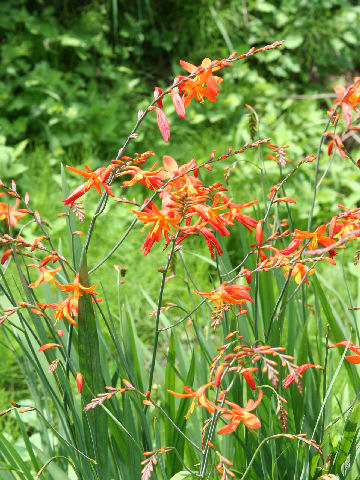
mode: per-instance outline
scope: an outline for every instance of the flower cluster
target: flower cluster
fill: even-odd
[[[223,420],[231,421],[217,431],[218,435],[234,432],[242,422],[250,429],[257,429],[261,427],[261,423],[258,417],[252,412],[258,406],[264,394],[260,388],[256,401],[250,398],[244,408],[239,405],[227,399],[235,378],[239,375],[243,377],[251,390],[257,389],[253,373],[259,369],[253,365],[262,363],[262,372],[266,372],[274,387],[278,386],[279,371],[275,368],[278,364],[274,358],[278,358],[283,366],[287,367],[290,373],[283,381],[283,387],[288,388],[294,380],[297,384],[299,389],[302,392],[301,375],[309,367],[322,368],[320,365],[306,364],[299,367],[292,362],[293,357],[283,353],[285,347],[272,347],[268,345],[254,346],[249,346],[241,342],[242,337],[238,336],[234,341],[237,331],[230,333],[226,338],[227,342],[218,349],[219,353],[213,360],[210,370],[209,382],[194,390],[187,386],[184,387],[185,393],[178,393],[168,389],[168,392],[179,398],[192,398],[192,402],[186,418],[193,412],[196,403],[207,410],[212,415],[216,410]],[[216,387],[215,400],[211,402],[206,392]],[[224,390],[220,388],[223,382],[229,386]],[[286,400],[279,396],[280,400],[286,404]],[[278,405],[278,412],[281,406]]]
[[[333,103],[338,106],[327,111],[335,128],[341,116],[345,122],[347,127],[342,136],[342,137],[334,132],[327,132],[323,135],[331,137],[328,143],[328,155],[331,155],[334,146],[342,158],[346,156],[351,157],[350,153],[346,151],[343,140],[347,137],[351,130],[360,130],[360,125],[352,125],[354,112],[358,113],[359,111],[358,106],[360,102],[360,77],[355,77],[353,82],[348,88],[337,84],[333,89],[338,96]],[[341,109],[341,115],[337,112],[339,106]],[[360,167],[360,158],[356,164]],[[359,120],[359,115],[355,118]]]

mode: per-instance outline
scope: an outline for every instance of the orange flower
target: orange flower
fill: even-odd
[[[17,223],[17,219],[21,218],[28,214],[27,210],[25,209],[21,209],[17,210],[17,207],[19,203],[19,199],[17,198],[14,206],[9,205],[3,202],[0,202],[0,220],[2,220],[6,219],[7,225],[8,226],[15,227]]]
[[[212,75],[212,72],[220,69],[220,66],[216,67],[211,67],[212,61],[208,58],[206,58],[202,61],[201,66],[197,67],[191,63],[181,60],[180,64],[187,72],[192,73],[197,70],[204,69],[202,73],[197,74],[194,78],[187,80],[178,87],[181,94],[183,93],[184,99],[184,106],[187,107],[194,96],[200,103],[204,103],[204,97],[211,101],[216,102],[216,97],[219,92],[218,84],[222,82],[222,78]],[[175,81],[179,81],[186,77],[180,75],[176,77]]]
[[[360,363],[360,347],[356,345],[350,341],[345,340],[340,342],[339,342],[328,347],[331,348],[338,346],[342,346],[346,347],[350,350],[356,354],[356,356],[352,355],[346,355],[345,357],[348,362],[353,363],[355,364]]]
[[[35,304],[41,308],[41,309],[50,308],[55,310],[54,317],[56,321],[55,324],[64,317],[68,320],[70,324],[77,326],[79,325],[76,322],[73,317],[78,315],[78,303],[71,294],[70,296],[64,300],[60,302],[54,303],[42,303],[38,302]]]
[[[353,85],[349,88],[345,88],[344,86],[335,86],[334,91],[339,95],[334,102],[334,104],[341,102],[341,107],[343,116],[346,123],[348,127],[352,124],[351,123],[353,113],[352,108],[356,113],[358,110],[357,105],[360,101],[360,77],[355,77]]]
[[[296,264],[292,271],[291,276],[292,277],[294,277],[296,284],[300,284],[303,278],[314,273],[316,271],[313,269],[309,269],[308,267],[301,263],[296,263]],[[290,266],[286,265],[287,266],[283,266],[283,269],[288,272],[284,274],[285,278],[288,278],[289,274]],[[309,284],[309,282],[307,278],[304,279],[305,283]]]
[[[319,365],[311,364],[303,364],[290,373],[283,381],[283,386],[284,388],[288,388],[293,382],[296,378],[296,376],[300,376],[309,368],[313,368],[322,369],[323,367]]]
[[[195,391],[191,391],[193,390],[185,385],[184,389],[186,393],[182,394],[172,391],[168,389],[167,391],[171,394],[179,398],[193,398],[190,408],[185,416],[186,420],[188,418],[189,414],[193,412],[195,407],[196,398],[200,407],[205,407],[211,414],[214,410],[214,405],[209,401],[205,395],[206,389],[214,384],[214,382],[210,382],[200,387]]]
[[[318,227],[317,227],[315,231],[311,232],[303,231],[295,229],[293,239],[302,239],[310,238],[311,240],[308,245],[309,250],[313,250],[318,247],[319,243],[325,248],[326,248],[337,242],[329,237],[325,237],[324,234],[326,232],[327,226],[324,224]],[[329,254],[332,258],[336,253],[334,250],[330,250]]]
[[[225,420],[230,419],[231,421],[217,432],[219,434],[230,433],[234,432],[242,421],[243,421],[246,426],[251,429],[257,429],[261,427],[261,422],[257,416],[249,412],[255,409],[258,405],[262,399],[263,394],[262,390],[259,390],[259,395],[256,401],[249,399],[245,408],[241,407],[234,403],[227,400],[224,402],[228,405],[233,408],[231,410],[227,410],[227,413],[223,413],[222,416]]]
[[[77,304],[79,297],[83,295],[83,292],[87,293],[91,293],[95,295],[96,295],[96,292],[93,292],[97,285],[94,285],[90,287],[86,287],[79,283],[79,274],[76,274],[75,278],[73,283],[69,283],[66,285],[62,285],[57,282],[56,282],[62,292],[73,292],[73,296],[76,303]]]
[[[69,170],[82,176],[88,179],[88,181],[82,184],[77,188],[63,201],[64,205],[67,205],[71,208],[74,204],[76,199],[84,195],[93,185],[99,194],[102,194],[101,185],[109,195],[114,196],[111,190],[111,187],[105,183],[110,175],[113,165],[109,165],[108,167],[101,167],[95,170],[96,171],[91,171],[89,167],[85,165],[85,172],[77,168],[66,165]]]
[[[54,343],[48,343],[43,345],[37,350],[39,351],[43,351],[57,347],[62,348],[63,348],[62,345]]]
[[[40,275],[38,279],[34,282],[30,284],[29,283],[29,288],[33,288],[38,286],[39,285],[43,282],[47,283],[49,282],[53,283],[56,282],[54,276],[60,271],[62,267],[60,265],[58,268],[54,269],[49,269],[34,264],[30,264],[29,266],[37,268],[40,270]]]
[[[139,220],[143,222],[144,226],[148,224],[153,224],[141,249],[144,250],[144,255],[147,255],[150,251],[153,244],[160,241],[163,233],[168,245],[169,242],[169,233],[172,233],[170,225],[174,227],[180,222],[181,218],[179,215],[173,215],[172,210],[166,208],[159,210],[153,202],[142,212],[139,212],[132,210],[138,217]]]
[[[215,302],[215,309],[222,308],[224,303],[233,304],[238,304],[239,306],[247,301],[254,302],[248,292],[251,287],[237,284],[233,285],[228,285],[228,282],[224,281],[217,289],[210,293],[197,291],[194,292],[205,297],[208,298],[210,302]]]
[[[46,249],[45,248],[42,243],[42,240],[46,238],[48,238],[44,235],[41,236],[36,238],[33,242],[30,249],[31,252],[37,248],[44,249]]]
[[[80,393],[81,393],[83,389],[83,377],[81,373],[82,372],[76,372],[76,382],[79,394]]]

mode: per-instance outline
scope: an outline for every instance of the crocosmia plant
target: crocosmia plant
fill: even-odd
[[[320,224],[313,223],[318,190],[325,176],[318,176],[328,155],[336,162],[352,162],[356,177],[360,164],[346,147],[345,135],[359,130],[360,76],[347,86],[336,85],[334,106],[323,117],[324,130],[316,150],[299,159],[289,145],[277,145],[272,138],[260,135],[259,112],[249,104],[243,106],[249,121],[248,141],[219,152],[211,145],[207,158],[184,158],[181,152],[160,156],[151,150],[135,153],[138,131],[156,122],[158,139],[168,143],[177,133],[177,122],[185,122],[196,101],[206,110],[208,102],[220,102],[229,69],[237,69],[276,49],[282,52],[284,41],[277,42],[218,60],[204,58],[199,66],[180,59],[182,70],[166,88],[155,86],[146,109],[137,112],[134,126],[114,159],[106,159],[94,170],[67,165],[61,171],[62,195],[54,209],[57,221],[66,224],[68,242],[55,243],[50,220],[37,211],[35,192],[22,192],[15,183],[0,183],[1,259],[1,342],[11,347],[29,386],[30,399],[16,398],[0,413],[16,420],[24,439],[23,445],[15,445],[0,433],[0,467],[5,479],[123,480],[128,479],[222,479],[358,478],[359,423],[360,354],[358,325],[352,287],[344,298],[330,287],[325,294],[327,272],[342,278],[347,251],[359,261],[360,205],[335,205]],[[123,295],[123,285],[132,271],[141,279],[142,263],[152,257],[158,291],[142,293],[139,285],[139,301],[150,304],[151,340],[146,343],[140,333],[145,320],[133,317],[132,306]],[[108,230],[101,233],[113,239],[113,249],[103,252],[94,264],[89,261],[95,229],[102,229],[102,217],[120,209],[126,221],[119,239]],[[297,195],[287,196],[300,171],[313,180],[313,203],[306,213],[307,226],[291,215]],[[240,173],[244,162],[255,162],[260,187],[250,199],[231,189],[232,178]],[[134,248],[130,235],[141,236],[141,259],[136,264],[120,265],[121,252]],[[102,279],[110,270],[117,278],[110,291],[104,288]],[[197,274],[197,265],[209,265],[209,279]],[[37,438],[29,433],[27,421],[31,417],[36,423]],[[240,261],[233,265],[230,249],[235,249]],[[76,178],[78,185],[72,192],[66,183]],[[88,206],[88,198],[98,201],[94,212]],[[118,311],[112,307],[118,295]]]

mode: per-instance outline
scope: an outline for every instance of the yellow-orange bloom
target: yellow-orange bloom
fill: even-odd
[[[213,76],[212,72],[220,69],[220,66],[212,67],[212,61],[208,58],[206,58],[202,61],[201,66],[197,67],[191,63],[181,60],[180,63],[185,70],[190,73],[203,69],[204,71],[198,74],[193,78],[187,80],[178,86],[180,93],[184,93],[184,106],[187,107],[194,96],[200,103],[204,103],[204,97],[211,101],[216,102],[216,97],[219,92],[218,84],[220,84],[223,80],[221,77]],[[179,75],[175,80],[181,80],[186,77]]]
[[[196,400],[198,401],[198,405],[207,409],[211,414],[214,410],[214,405],[209,401],[205,395],[206,389],[214,384],[214,382],[210,382],[200,387],[195,391],[185,385],[184,389],[186,393],[182,394],[172,391],[168,389],[167,391],[175,396],[179,398],[193,398],[191,405],[185,417],[187,419],[190,413],[194,411]]]
[[[295,282],[299,285],[302,281],[304,277],[305,279],[305,283],[309,284],[309,282],[307,278],[306,279],[307,275],[312,275],[315,271],[315,269],[309,269],[308,267],[301,263],[296,263],[291,273],[291,277],[294,277]],[[284,274],[285,278],[288,278],[289,274],[290,266],[286,265],[287,266],[283,266],[283,269],[288,272]]]
[[[55,310],[54,315],[55,320],[55,324],[64,317],[69,321],[69,323],[75,326],[79,326],[76,322],[73,317],[78,315],[78,302],[74,298],[72,294],[64,300],[60,302],[54,303],[43,303],[37,302],[36,305],[43,309],[50,308]]]
[[[228,410],[227,413],[223,413],[222,416],[225,419],[230,419],[231,421],[217,432],[219,434],[230,433],[234,432],[242,421],[250,429],[257,429],[261,427],[261,423],[258,417],[250,412],[256,408],[260,402],[262,398],[263,394],[262,390],[259,390],[259,395],[256,401],[249,399],[245,408],[241,407],[233,402],[226,400],[225,403],[231,407],[231,410]]]
[[[223,308],[224,303],[233,304],[238,304],[239,306],[247,301],[253,302],[252,298],[248,292],[251,287],[237,284],[233,285],[229,285],[225,280],[217,289],[212,292],[204,292],[196,291],[194,292],[205,297],[209,299],[209,301],[215,303],[215,308]]]
[[[31,289],[32,288],[36,287],[42,283],[43,282],[47,283],[49,282],[54,283],[55,281],[55,275],[60,271],[62,267],[60,266],[55,269],[49,269],[33,264],[29,265],[30,266],[38,268],[40,271],[40,275],[38,279],[34,282],[28,285]]]
[[[79,297],[83,295],[83,292],[88,293],[92,293],[96,296],[96,292],[93,290],[96,288],[96,284],[90,287],[86,287],[79,283],[79,274],[76,274],[74,281],[75,282],[69,283],[66,285],[62,285],[57,282],[56,282],[62,292],[73,292],[73,296],[75,301],[78,302]]]
[[[148,254],[153,244],[160,241],[163,233],[167,244],[169,243],[169,233],[172,233],[170,226],[176,227],[179,223],[181,218],[178,214],[173,214],[172,210],[166,208],[159,210],[153,202],[143,212],[139,212],[132,210],[138,217],[139,220],[143,222],[144,226],[148,224],[153,224],[141,249],[144,250],[144,255]]]
[[[293,239],[304,239],[308,238],[311,239],[308,245],[309,250],[313,250],[317,248],[319,244],[326,248],[336,243],[336,241],[329,237],[325,237],[324,235],[328,226],[324,224],[316,228],[314,232],[300,231],[302,230],[295,229]],[[331,257],[335,255],[335,250],[330,250],[329,254]]]

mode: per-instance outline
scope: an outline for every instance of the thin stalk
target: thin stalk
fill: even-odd
[[[254,305],[254,336],[255,342],[258,341],[258,304],[259,298],[258,300],[259,284],[259,271],[256,271],[255,276],[254,300],[255,304]],[[258,265],[259,261],[260,253],[260,248],[258,248],[256,264]]]
[[[318,146],[317,155],[317,159],[315,169],[314,185],[312,201],[311,208],[309,213],[309,217],[307,229],[309,232],[311,229],[312,222],[315,205],[317,190],[318,179],[319,173],[319,166],[321,154],[321,150],[324,140],[324,136],[328,129],[331,122],[331,118],[329,118],[329,119],[324,130],[321,135],[320,141]]]
[[[176,322],[166,327],[161,328],[158,330],[159,332],[167,330],[172,328],[178,325],[187,319],[204,304],[207,300],[205,297],[201,302],[188,313],[183,318]]]
[[[210,449],[209,444],[210,443],[214,434],[218,419],[221,413],[218,409],[214,414],[210,425],[209,430],[200,468],[200,475],[203,479],[205,474]],[[226,398],[226,394],[230,391],[233,386],[235,381],[236,376],[235,374],[226,390],[224,394],[220,403],[220,407],[223,407]],[[230,367],[235,363],[236,359],[233,359],[229,364],[224,370],[222,374],[222,378],[224,378]],[[219,385],[216,389],[214,403],[216,404],[219,398],[221,379]]]
[[[325,354],[324,366],[323,381],[323,392],[322,397],[323,402],[325,401],[326,391],[327,374],[328,352],[328,347],[330,330],[330,326],[328,323],[327,327],[326,342],[325,349],[326,347]],[[321,424],[319,442],[321,444],[323,440],[324,435],[325,423],[325,411],[323,411],[321,420]]]
[[[176,424],[167,414],[162,408],[162,407],[155,403],[151,400],[152,405],[159,409],[161,412],[171,424],[187,442],[200,452],[202,452],[202,449],[191,440]]]
[[[69,447],[73,449],[82,456],[86,459],[92,463],[97,464],[96,460],[93,459],[89,457],[84,453],[77,448],[58,432],[46,418],[38,408],[31,405],[20,405],[17,407],[13,407],[16,408],[22,408],[36,411],[37,413],[42,419],[47,426],[54,432],[56,436],[66,443]]]
[[[252,464],[254,461],[256,456],[260,450],[263,445],[268,441],[271,440],[276,439],[283,436],[288,437],[290,436],[286,434],[276,434],[278,435],[274,435],[264,438],[260,443],[256,449],[245,471],[240,480],[244,480],[247,475],[250,469]]]
[[[268,329],[265,336],[265,340],[267,340],[270,334],[271,328],[273,324],[277,310],[284,295],[287,287],[289,283],[291,276],[291,274],[295,266],[296,265],[293,265],[288,273],[288,275],[284,284],[281,291],[276,303],[271,317],[269,323]]]
[[[322,416],[326,403],[329,397],[336,379],[339,373],[345,358],[345,356],[348,350],[348,345],[347,345],[344,350],[343,354],[336,370],[333,377],[328,389],[322,403],[321,408],[316,421],[311,437],[311,441],[313,439],[318,425]],[[349,343],[350,345],[350,341],[349,339]]]
[[[171,248],[166,265],[162,274],[161,286],[159,292],[157,308],[155,326],[155,330],[153,352],[152,361],[151,363],[149,379],[148,389],[151,393],[156,357],[158,344],[159,334],[160,334],[159,325],[161,310],[162,299],[164,290],[166,277],[171,261],[174,252],[176,241],[181,231],[179,231],[172,242]],[[145,411],[148,409],[145,407]]]
[[[81,472],[78,472],[74,464],[68,457],[62,455],[58,455],[50,458],[40,469],[37,473],[35,480],[39,480],[38,479],[43,472],[49,465],[49,464],[55,460],[59,459],[63,459],[67,461],[72,467],[75,473],[78,475]]]

